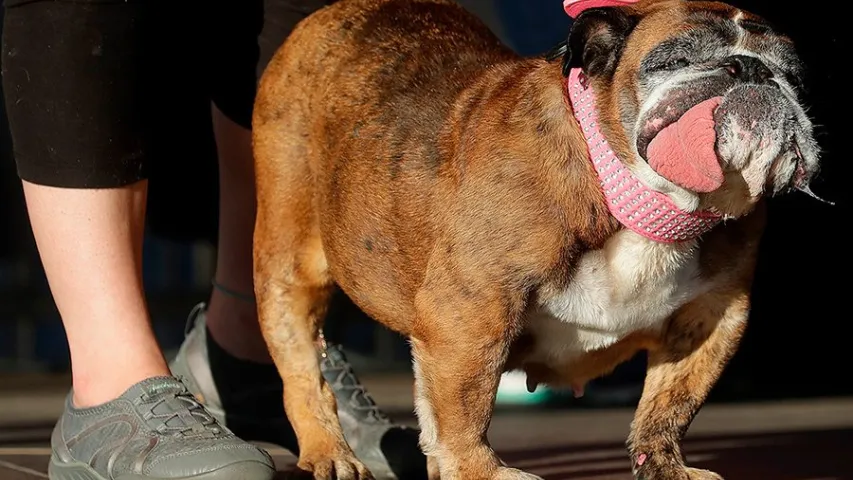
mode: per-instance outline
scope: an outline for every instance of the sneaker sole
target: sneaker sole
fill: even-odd
[[[133,474],[129,474],[118,476],[113,480],[272,480],[276,473],[270,468],[257,462],[244,462],[227,466],[214,471],[192,476],[162,478]],[[78,463],[60,463],[52,455],[48,468],[48,476],[50,480],[112,480],[102,476],[86,464]]]

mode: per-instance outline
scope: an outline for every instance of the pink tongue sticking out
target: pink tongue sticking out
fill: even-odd
[[[724,178],[715,150],[716,136],[713,114],[723,98],[715,97],[698,104],[685,113],[678,121],[668,126],[656,135],[648,147],[647,156],[649,165],[659,174],[674,183],[691,191],[703,193],[714,191],[722,185]]]

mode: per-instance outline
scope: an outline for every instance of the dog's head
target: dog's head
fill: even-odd
[[[746,214],[761,197],[796,189],[809,191],[808,186],[819,166],[819,152],[801,96],[803,68],[791,40],[760,18],[723,3],[681,0],[643,0],[630,6],[586,9],[575,20],[563,53],[564,71],[581,67],[597,96],[602,131],[623,160],[648,187],[668,195],[683,209],[712,208],[730,217]],[[706,142],[705,151],[696,143]],[[682,147],[686,152],[673,152]]]

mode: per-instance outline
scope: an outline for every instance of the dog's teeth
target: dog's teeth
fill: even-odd
[[[810,186],[807,185],[802,187],[796,187],[796,189],[819,201],[827,204],[831,206],[835,206],[835,203],[827,200],[825,200],[818,196],[811,190]]]

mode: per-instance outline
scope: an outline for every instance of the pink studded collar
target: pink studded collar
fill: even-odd
[[[709,231],[721,221],[721,216],[713,212],[706,211],[686,212],[679,209],[669,197],[645,186],[615,154],[599,129],[594,94],[580,69],[576,68],[571,70],[568,80],[568,91],[571,106],[585,138],[593,165],[598,175],[611,214],[625,227],[645,237],[658,242],[673,243],[695,239]]]

